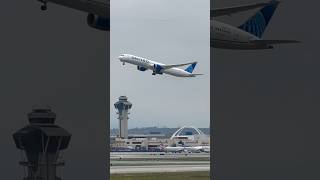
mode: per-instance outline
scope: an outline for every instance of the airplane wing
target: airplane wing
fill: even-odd
[[[235,7],[231,7],[216,9],[210,11],[210,18],[220,16],[229,15],[240,12],[246,11],[260,7],[264,6],[270,3],[254,3],[256,4],[251,4],[240,6]]]
[[[90,13],[98,15],[102,17],[108,18],[109,17],[110,7],[110,0],[99,1],[97,0],[38,0],[45,3],[48,2],[49,2],[57,4],[71,8]]]
[[[190,63],[178,64],[166,65],[162,65],[160,66],[164,69],[170,69],[171,68],[183,66],[195,63],[197,62],[191,62]]]
[[[292,40],[255,40],[251,41],[251,42],[259,44],[281,44],[296,43],[300,43],[300,41]]]

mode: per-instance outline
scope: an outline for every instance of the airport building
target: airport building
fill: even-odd
[[[163,147],[172,146],[205,146],[209,145],[210,140],[209,135],[204,134],[201,130],[193,126],[184,126],[175,131],[173,134],[163,134],[156,132],[151,133],[147,134],[128,134],[128,118],[129,111],[132,107],[132,103],[127,100],[129,99],[125,96],[120,96],[118,101],[114,105],[117,110],[119,125],[118,134],[115,136],[110,136],[110,143],[111,151],[162,151]]]
[[[68,148],[69,143],[71,139],[71,134],[63,128],[55,124],[56,114],[52,112],[50,108],[38,108],[32,110],[28,115],[29,124],[15,132],[13,135],[13,138],[17,148],[21,151],[22,158],[19,164],[23,166],[25,174],[24,180],[61,180],[57,173],[58,169],[64,166],[65,162],[63,158],[63,151]]]
[[[199,129],[193,126],[183,126],[174,133],[172,135],[170,138],[170,142],[173,144],[177,144],[181,143],[185,145],[191,146],[204,145],[208,145],[210,141],[209,136],[205,134]]]
[[[120,116],[118,116],[119,122],[119,137],[126,139],[128,138],[128,122],[129,116],[128,118],[129,110],[130,108],[131,110],[132,105],[133,104],[128,101],[126,96],[120,96],[118,101],[114,104],[115,108],[119,111],[116,113]]]
[[[114,151],[162,151],[163,147],[172,146],[204,146],[209,145],[210,139],[209,135],[205,134],[197,128],[190,126],[185,126],[180,128],[175,132],[171,135],[161,134],[145,134],[141,135],[137,134],[128,135],[127,139],[116,136],[111,136],[110,143],[111,141],[111,150]]]

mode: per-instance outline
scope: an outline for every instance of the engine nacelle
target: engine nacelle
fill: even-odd
[[[110,19],[102,17],[99,16],[91,13],[89,14],[88,14],[87,18],[87,22],[89,26],[94,28],[97,29],[107,31],[111,30],[110,29]]]
[[[161,65],[155,64],[153,66],[153,72],[156,74],[163,74],[163,67]]]
[[[137,66],[137,69],[140,71],[146,71],[147,69],[147,68],[139,66]]]

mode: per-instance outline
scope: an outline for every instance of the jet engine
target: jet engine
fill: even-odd
[[[92,27],[96,29],[107,31],[110,30],[110,20],[107,18],[103,17],[90,13],[89,15],[88,13],[87,20],[87,24],[91,27]]]
[[[163,67],[161,65],[155,64],[153,66],[153,75],[158,74],[163,74]]]
[[[146,71],[147,69],[147,68],[139,66],[137,66],[137,69],[140,71]]]

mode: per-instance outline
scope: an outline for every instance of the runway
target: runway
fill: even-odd
[[[111,153],[110,169],[110,173],[113,174],[136,173],[150,173],[173,172],[183,172],[206,171],[210,171],[210,158],[208,153],[158,153],[160,152],[153,153],[145,152],[141,153],[133,152],[127,153]]]
[[[164,161],[112,161],[111,166],[142,166],[151,165],[149,166],[156,165],[203,165],[208,164],[208,161],[170,161],[166,160]]]
[[[207,165],[164,165],[144,166],[112,166],[109,173],[114,174],[133,173],[151,173],[170,172],[184,172],[189,171],[187,172],[194,171],[208,171],[210,170],[210,166],[209,164]]]
[[[175,159],[176,160],[209,160],[210,156],[210,154],[208,153],[173,153],[155,152],[112,152],[110,155],[111,160],[153,160],[151,159],[158,160],[162,160],[166,159],[171,160]]]

